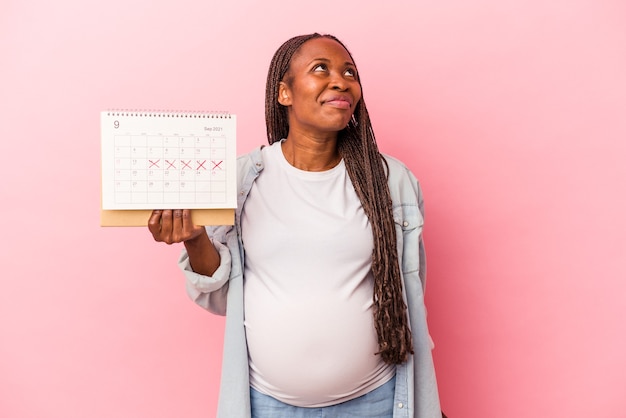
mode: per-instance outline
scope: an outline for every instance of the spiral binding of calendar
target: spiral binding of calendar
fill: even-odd
[[[112,109],[107,111],[107,116],[127,117],[172,118],[199,118],[214,119],[218,118],[225,119],[229,119],[233,116],[227,111],[182,111],[174,110],[170,111],[166,110],[148,110],[126,109]]]

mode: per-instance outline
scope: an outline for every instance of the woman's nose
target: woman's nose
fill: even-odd
[[[336,73],[332,73],[331,76],[331,88],[338,90],[345,90],[349,87],[347,82],[344,78],[342,74]]]

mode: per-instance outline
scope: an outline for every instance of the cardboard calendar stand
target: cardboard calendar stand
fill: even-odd
[[[101,210],[101,220],[100,225],[104,227],[133,227],[131,226],[143,227],[147,226],[149,218],[152,212],[151,210]],[[195,225],[234,225],[234,209],[193,209],[191,212],[192,220]]]

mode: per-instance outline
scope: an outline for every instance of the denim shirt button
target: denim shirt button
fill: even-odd
[[[404,221],[403,224],[404,227],[408,227],[409,226],[409,222],[408,221]]]
[[[404,403],[400,402],[397,404],[398,408],[402,409],[404,405],[402,404]]]

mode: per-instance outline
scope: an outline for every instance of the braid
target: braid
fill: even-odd
[[[273,143],[287,137],[289,130],[287,111],[286,108],[278,103],[277,99],[279,83],[283,80],[288,71],[291,60],[293,56],[305,41],[322,36],[318,34],[312,34],[295,37],[286,42],[275,52],[270,65],[267,78],[265,104],[265,111],[267,135],[269,144]]]
[[[360,199],[365,212],[370,220],[374,241],[374,249],[372,259],[372,271],[374,278],[374,318],[378,339],[380,354],[387,363],[399,364],[405,361],[409,353],[413,353],[412,339],[402,292],[402,284],[397,249],[395,226],[392,209],[392,203],[385,168],[386,162],[379,153],[365,104],[362,100],[355,111],[356,119],[362,121],[356,126],[354,119],[340,135],[339,147],[356,192]]]
[[[407,360],[409,354],[414,354],[411,333],[408,322],[407,307],[403,299],[401,274],[399,264],[391,197],[387,181],[386,164],[378,149],[371,123],[363,98],[361,98],[347,127],[339,133],[338,147],[355,190],[372,227],[374,247],[372,258],[372,271],[374,279],[373,299],[374,303],[374,322],[378,338],[379,352],[383,360],[390,364],[400,364]],[[288,70],[291,59],[304,42],[314,38],[324,37],[331,38],[347,49],[338,39],[331,35],[315,34],[294,37],[286,42],[276,51],[271,63],[267,80],[265,108],[268,140],[270,144],[287,137],[289,129],[286,108],[279,104],[277,100],[279,82],[283,80]]]

